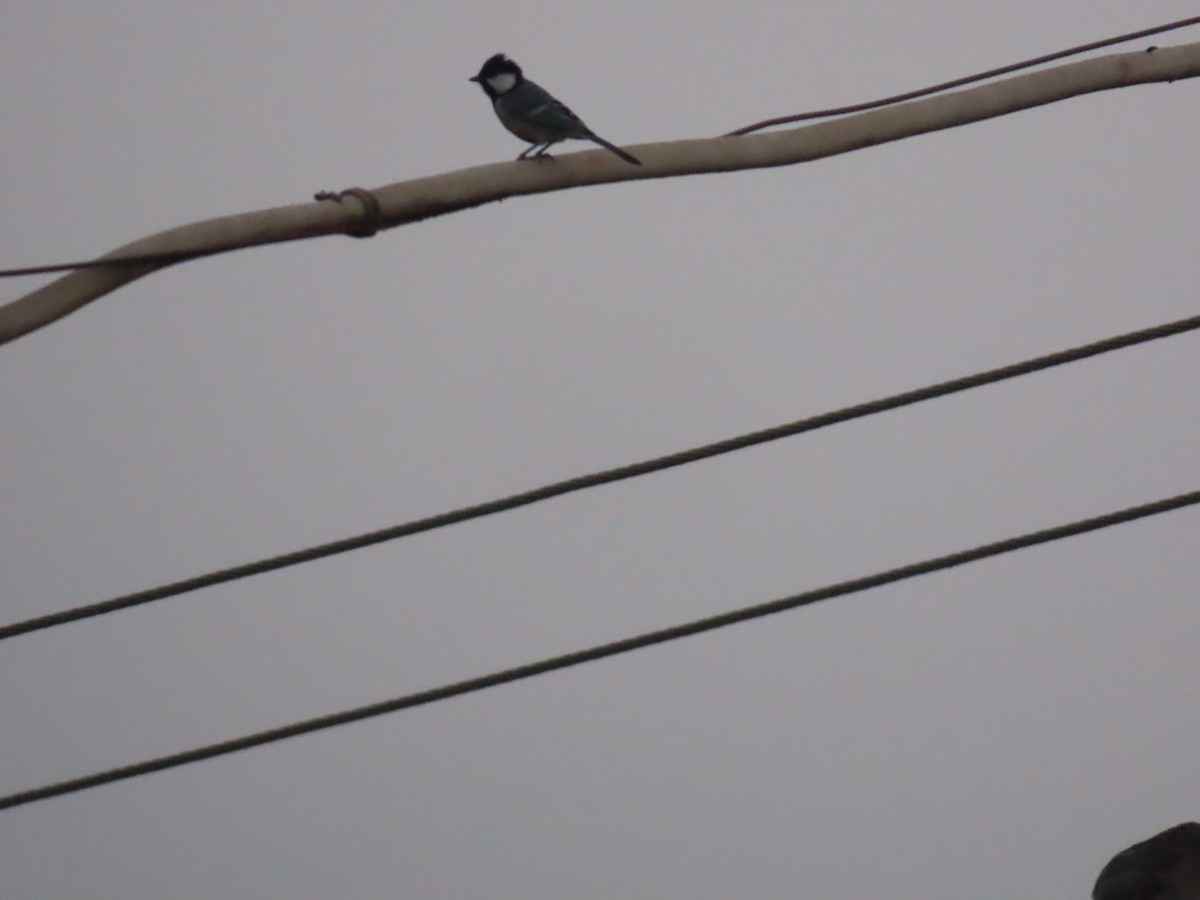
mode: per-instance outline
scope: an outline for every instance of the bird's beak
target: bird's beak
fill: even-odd
[[[478,75],[474,76],[473,76],[468,79],[470,82],[474,82],[479,83],[480,79]]]

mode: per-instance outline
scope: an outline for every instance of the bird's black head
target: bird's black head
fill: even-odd
[[[520,66],[503,54],[495,54],[485,62],[478,73],[468,80],[478,83],[489,97],[495,98],[508,92],[518,85],[523,79],[523,74]]]

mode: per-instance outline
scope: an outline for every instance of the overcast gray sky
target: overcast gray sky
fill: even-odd
[[[240,252],[161,271],[0,350],[0,621],[14,621],[417,517],[1197,313],[1198,80],[1107,92],[794,168],[598,187],[514,200],[356,241],[342,236]],[[478,694],[0,813],[0,862],[6,898],[558,897],[1085,898],[1102,864],[1120,848],[1199,813],[1199,513],[1193,508]],[[1186,335],[630,482],[5,642],[0,648],[0,792],[9,793],[393,696],[1198,487],[1197,335]],[[452,3],[6,2],[0,14],[1,266],[85,258],[171,225],[304,200],[316,190],[385,183],[510,158],[520,150],[469,77],[490,53],[507,51],[610,141],[624,144],[716,134],[768,116],[864,100],[1197,13],[1188,2],[841,3]],[[37,280],[0,282],[4,301],[36,287]],[[1197,41],[1195,29],[1128,46]]]

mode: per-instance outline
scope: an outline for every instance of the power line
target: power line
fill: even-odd
[[[98,602],[0,626],[0,640],[134,607],[174,596],[472,520],[586,489],[664,470],[837,424],[944,396],[1200,328],[1200,316],[1194,316],[955,379],[746,434],[645,461],[572,478],[508,496],[327,543],[212,572]]]
[[[440,701],[713,630],[987,558],[1200,503],[1200,490],[1158,501],[1014,537],[771,601],[727,612],[408,695],[117,768],[0,797],[1,810],[157,772],[314,732]]]
[[[1192,17],[1163,25],[1089,43],[919,89],[868,102],[773,118],[739,128],[725,136],[740,136],[770,127],[821,118],[826,118],[860,112],[928,96],[948,90],[1094,50],[1194,25],[1200,24],[1200,17]]]
[[[104,257],[88,260],[0,270],[0,277],[18,277],[61,272],[78,269],[167,264],[216,254],[232,248],[210,249],[187,251],[167,251],[120,256]]]

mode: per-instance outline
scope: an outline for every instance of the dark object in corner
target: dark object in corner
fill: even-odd
[[[1173,827],[1118,853],[1102,870],[1093,889],[1092,900],[1200,900],[1200,823],[1188,822]]]

